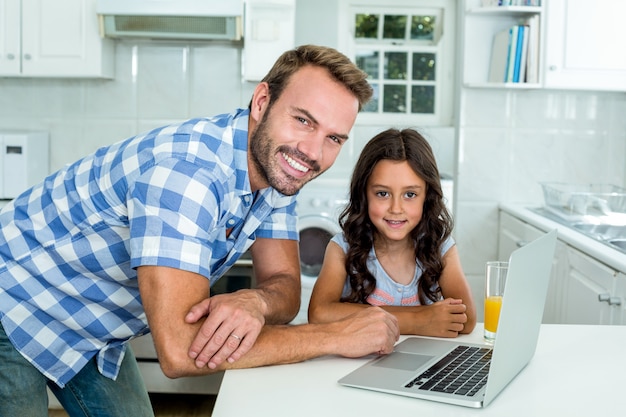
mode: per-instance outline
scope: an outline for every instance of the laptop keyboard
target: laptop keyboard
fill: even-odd
[[[490,365],[492,352],[492,348],[484,348],[464,346],[459,346],[438,362],[407,384],[405,387],[409,388],[414,387],[418,389],[445,393],[449,393],[466,396],[474,396],[486,383]]]

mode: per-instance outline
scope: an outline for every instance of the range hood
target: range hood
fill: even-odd
[[[218,40],[237,41],[242,39],[242,28],[243,0],[97,0],[96,11],[99,16],[102,36],[114,38],[138,38],[192,40]]]

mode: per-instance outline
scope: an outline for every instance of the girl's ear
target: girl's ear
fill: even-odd
[[[254,91],[251,103],[251,107],[250,114],[253,119],[257,121],[261,120],[263,114],[269,104],[270,98],[269,86],[267,82],[260,82],[256,87]]]

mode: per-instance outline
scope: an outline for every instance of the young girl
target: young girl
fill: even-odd
[[[402,334],[411,334],[444,337],[454,337],[461,333],[470,333],[475,326],[476,313],[469,286],[464,276],[455,244],[451,236],[452,219],[445,206],[438,170],[432,150],[427,141],[417,131],[389,129],[379,134],[365,145],[353,173],[350,188],[350,200],[339,219],[343,232],[333,237],[327,248],[322,269],[314,287],[309,307],[309,321],[313,323],[330,322],[344,317],[362,308],[379,305],[397,317]]]

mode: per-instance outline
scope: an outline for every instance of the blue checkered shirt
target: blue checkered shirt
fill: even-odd
[[[7,205],[0,213],[0,318],[7,334],[20,353],[47,377],[62,387],[96,354],[99,371],[106,377],[116,379],[128,339],[148,332],[146,317],[140,299],[135,268],[142,265],[155,265],[176,268],[200,274],[215,282],[257,238],[298,239],[294,197],[287,197],[270,188],[251,193],[247,168],[247,140],[248,110],[241,109],[230,114],[192,120],[160,128],[101,149],[51,175]]]

